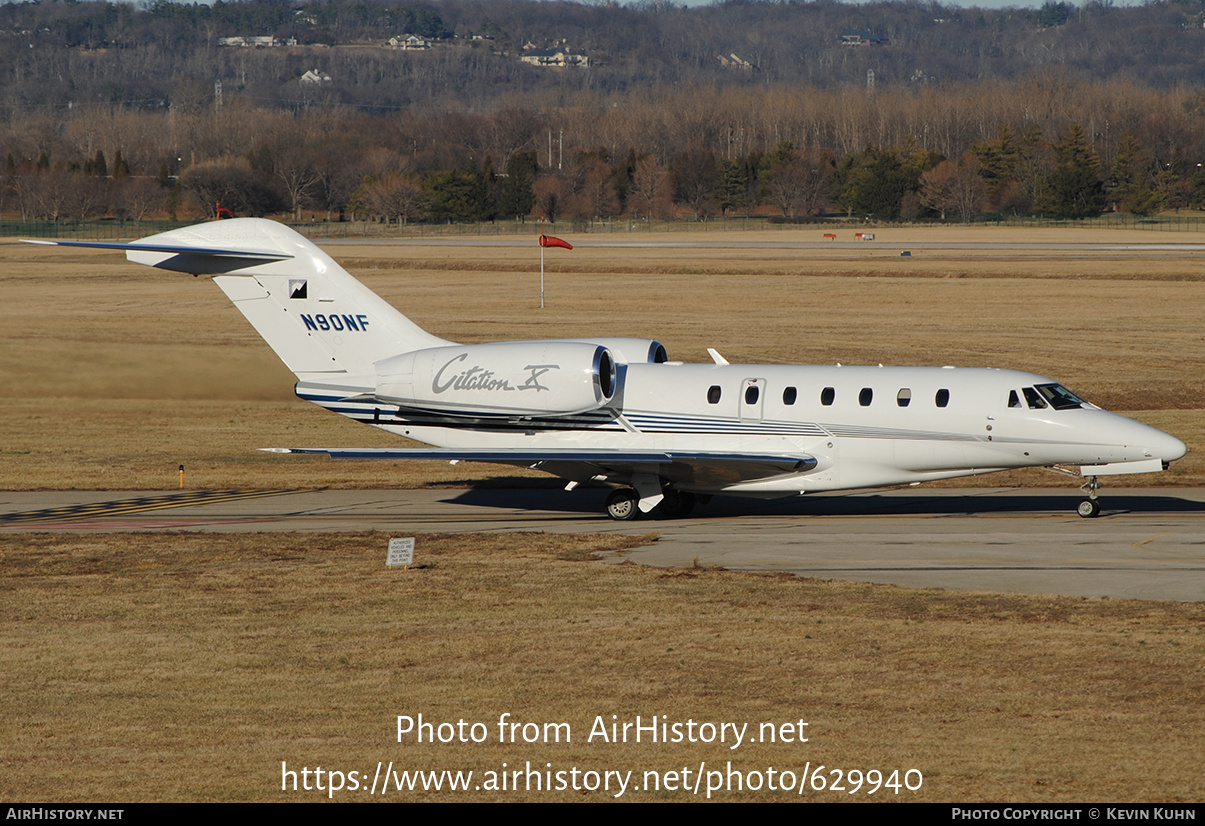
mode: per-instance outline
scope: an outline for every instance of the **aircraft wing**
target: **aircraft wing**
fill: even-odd
[[[682,451],[616,450],[589,450],[566,448],[527,450],[516,448],[466,449],[429,448],[425,449],[358,448],[264,448],[269,452],[300,454],[325,454],[333,458],[357,459],[432,460],[463,461],[501,464],[537,469],[568,479],[586,479],[599,475],[620,479],[629,478],[636,473],[650,473],[672,482],[688,485],[715,486],[812,470],[819,464],[815,457],[807,455]]]

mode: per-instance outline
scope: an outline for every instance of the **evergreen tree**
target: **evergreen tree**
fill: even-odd
[[[742,159],[735,160],[720,160],[718,171],[719,181],[716,192],[716,199],[722,213],[726,214],[735,209],[739,209],[748,205],[747,196],[750,180],[750,171]]]
[[[1106,193],[1099,173],[1100,161],[1086,137],[1082,128],[1074,124],[1061,138],[1054,148],[1056,165],[1045,204],[1050,211],[1057,215],[1076,218],[1099,215],[1104,209],[1106,204]]]
[[[120,147],[116,151],[113,172],[113,177],[118,180],[127,179],[130,175],[128,164],[123,156]]]
[[[428,174],[422,183],[426,193],[431,220],[438,223],[447,222],[469,222],[493,219],[489,199],[489,185],[480,170],[440,170]],[[492,178],[492,164],[487,167]]]
[[[507,163],[506,176],[502,182],[498,196],[497,209],[499,216],[521,218],[527,216],[535,206],[534,184],[539,170],[535,150],[530,152],[513,154]]]
[[[1132,132],[1127,131],[1118,145],[1106,190],[1108,199],[1118,210],[1139,215],[1149,214],[1158,208],[1160,197],[1150,186],[1149,159]]]
[[[1023,162],[1022,149],[1015,132],[1009,127],[1004,126],[995,140],[974,144],[970,150],[979,161],[979,173],[983,179],[986,189],[985,208],[991,211],[1010,211],[1024,208],[1025,204],[1017,182],[1017,173]]]
[[[613,179],[613,188],[619,200],[620,212],[626,207],[629,191],[632,185],[638,161],[635,148],[631,147],[625,161],[616,168]]]
[[[912,164],[907,168],[894,150],[872,146],[857,156],[852,156],[839,172],[843,181],[843,188],[839,197],[840,202],[852,211],[882,219],[893,220],[899,217],[905,194],[916,191],[919,187],[919,179],[911,170]]]

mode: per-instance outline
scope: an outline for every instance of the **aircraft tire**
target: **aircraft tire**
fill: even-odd
[[[636,519],[640,512],[638,506],[639,497],[633,489],[627,488],[620,488],[611,492],[606,499],[606,512],[613,519],[619,521],[630,521]]]
[[[1081,501],[1077,507],[1077,513],[1080,517],[1087,518],[1094,518],[1098,516],[1100,512],[1100,505],[1097,500],[1088,498]]]

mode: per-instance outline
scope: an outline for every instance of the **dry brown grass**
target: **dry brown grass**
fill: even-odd
[[[360,278],[433,333],[465,342],[602,334],[658,337],[679,360],[704,360],[706,347],[716,347],[732,362],[946,364],[1021,368],[1056,377],[1093,401],[1171,431],[1193,446],[1205,443],[1205,374],[1202,362],[1205,252],[917,250],[913,258],[899,258],[899,250],[926,241],[990,241],[1148,243],[1196,241],[1192,234],[993,228],[878,229],[878,241],[851,249],[739,249],[591,246],[613,241],[816,241],[820,230],[569,237],[578,247],[549,256],[548,310],[538,311],[537,247],[338,244],[330,252]],[[315,409],[291,397],[292,377],[215,287],[190,278],[127,264],[119,254],[0,244],[0,284],[8,311],[0,331],[0,452],[0,488],[161,488],[174,483],[177,464],[185,463],[196,486],[331,486],[415,485],[495,475],[489,466],[382,465],[254,454],[256,446],[398,446],[397,440]],[[1174,473],[1141,477],[1141,483],[1205,484],[1205,460],[1198,452],[1177,463]],[[1056,477],[1023,473],[980,480],[993,485]]]
[[[502,764],[644,771],[732,763],[742,771],[812,767],[920,769],[923,790],[901,798],[931,801],[1200,801],[1199,757],[1205,750],[1199,695],[1205,651],[1205,606],[1046,597],[970,595],[698,569],[674,572],[589,561],[591,554],[649,540],[614,536],[476,535],[418,537],[418,570],[384,570],[384,534],[255,535],[141,534],[0,536],[4,714],[0,729],[0,792],[12,800],[315,800],[319,793],[281,793],[281,764],[373,772],[379,759],[400,768],[498,770]],[[809,722],[807,745],[747,744],[735,752],[718,746],[585,743],[595,715],[718,722]],[[422,713],[428,721],[485,721],[492,738],[482,745],[396,743],[396,716]],[[498,745],[492,732],[503,711],[517,721],[570,722],[572,744]],[[504,799],[601,799],[603,794],[507,794]],[[500,794],[445,795],[436,799],[499,799]],[[849,796],[811,793],[803,799],[838,800]],[[777,799],[766,792],[722,797]]]

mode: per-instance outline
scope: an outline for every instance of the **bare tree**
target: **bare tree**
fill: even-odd
[[[785,216],[792,219],[797,215],[811,215],[821,212],[825,203],[824,194],[835,168],[833,156],[827,151],[809,147],[799,152],[793,152],[781,163],[769,170],[765,189],[768,200],[780,208]]]
[[[704,220],[715,210],[714,196],[718,181],[716,160],[713,153],[696,140],[676,158],[671,168],[671,174],[678,199],[689,205],[697,220]]]
[[[628,209],[630,213],[647,219],[668,217],[672,212],[672,186],[668,170],[650,155],[638,160],[628,196]]]
[[[275,158],[274,173],[282,183],[292,208],[294,220],[300,220],[302,207],[311,192],[316,190],[322,179],[322,171],[319,166],[318,154],[312,147],[302,145],[287,148]]]
[[[612,169],[602,160],[596,160],[589,165],[580,189],[571,200],[570,211],[575,217],[585,219],[614,216],[620,211],[619,200],[614,187]]]
[[[956,213],[960,221],[967,222],[983,212],[986,201],[986,185],[980,173],[981,166],[977,156],[967,152],[955,162],[944,161],[921,176],[920,200],[923,205],[940,213],[943,221],[949,212]]]
[[[169,191],[155,179],[146,177],[126,178],[112,189],[111,200],[113,209],[117,217],[123,220],[133,220],[136,225],[145,219],[149,214],[166,210],[168,203]]]
[[[426,197],[422,186],[414,181],[399,174],[390,174],[384,177],[366,183],[357,193],[357,200],[368,212],[383,216],[387,223],[395,217],[400,225],[419,218],[426,212]]]
[[[565,208],[571,192],[565,180],[560,175],[547,175],[538,179],[532,188],[535,196],[535,210],[548,221],[554,223]]]

